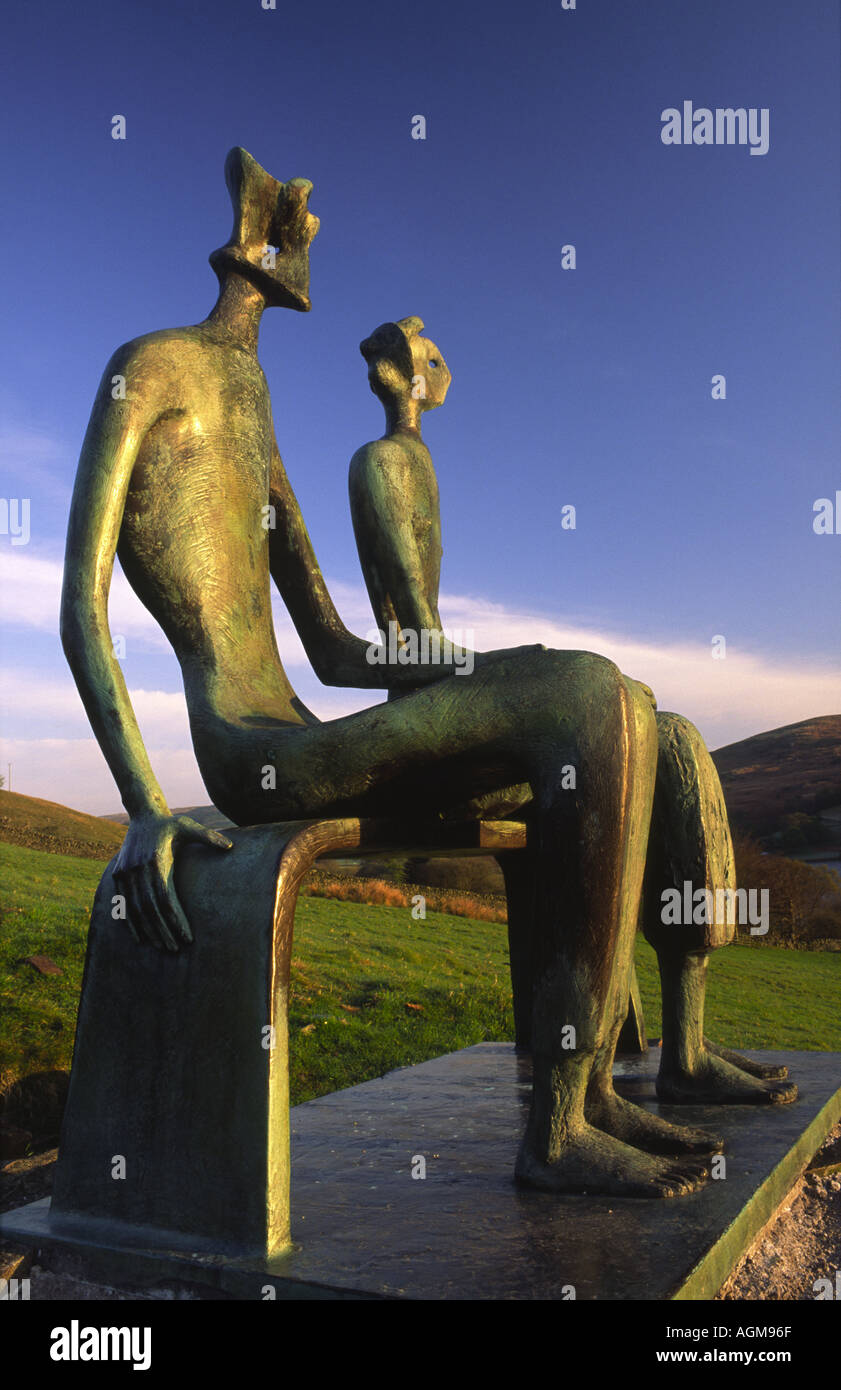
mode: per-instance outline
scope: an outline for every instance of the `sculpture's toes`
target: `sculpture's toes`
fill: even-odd
[[[689,1194],[704,1185],[709,1175],[709,1162],[699,1158],[668,1159],[644,1152],[588,1126],[567,1141],[558,1155],[549,1161],[532,1151],[526,1138],[521,1146],[515,1169],[515,1178],[520,1185],[542,1191],[588,1196],[607,1195],[613,1197],[671,1197]]]
[[[740,1068],[708,1052],[703,1052],[693,1072],[671,1070],[662,1066],[656,1085],[656,1095],[661,1102],[671,1104],[728,1104],[745,1105],[768,1104],[787,1104],[796,1100],[798,1093],[797,1085],[789,1081],[768,1081],[752,1077]]]
[[[785,1080],[789,1074],[787,1066],[783,1065],[760,1063],[752,1060],[733,1050],[718,1046],[705,1037],[703,1041],[705,1049],[713,1055],[726,1061],[752,1076],[766,1080]]]
[[[698,1128],[675,1124],[614,1093],[587,1104],[586,1113],[588,1123],[626,1143],[651,1153],[664,1155],[709,1154],[722,1151],[725,1142],[720,1137]]]

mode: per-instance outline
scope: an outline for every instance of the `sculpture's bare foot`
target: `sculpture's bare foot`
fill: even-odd
[[[789,1081],[767,1081],[753,1078],[740,1068],[704,1050],[692,1071],[665,1068],[662,1064],[656,1085],[656,1095],[661,1102],[672,1104],[786,1104],[794,1101],[798,1094],[798,1085]]]
[[[544,1191],[584,1195],[605,1195],[619,1197],[671,1197],[688,1194],[700,1188],[709,1177],[709,1165],[701,1159],[668,1160],[645,1153],[587,1125],[567,1140],[558,1158],[547,1164],[529,1149],[527,1138],[522,1143],[515,1167],[515,1177],[520,1184]]]
[[[592,1101],[589,1097],[586,1108],[587,1120],[592,1126],[626,1143],[655,1154],[709,1154],[723,1150],[724,1141],[711,1133],[691,1127],[673,1124],[611,1091]]]
[[[789,1074],[787,1066],[782,1065],[764,1064],[753,1061],[732,1050],[715,1045],[711,1040],[704,1038],[704,1049],[713,1055],[726,1061],[752,1076],[766,1080],[782,1080],[787,1078]]]

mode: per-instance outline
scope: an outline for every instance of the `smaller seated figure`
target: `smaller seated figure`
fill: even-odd
[[[431,457],[421,437],[421,413],[443,404],[451,381],[451,374],[437,346],[421,335],[424,325],[418,317],[412,317],[383,325],[359,346],[368,365],[370,387],[382,402],[386,415],[386,435],[360,448],[352,457],[349,473],[349,492],[353,526],[367,589],[380,630],[387,640],[390,631],[416,633],[441,634],[438,596],[442,550],[438,485]],[[390,691],[390,700],[406,691]]]
[[[663,925],[660,907],[663,889],[690,882],[735,889],[735,867],[726,810],[715,767],[698,732],[681,716],[657,711],[658,756],[657,787],[649,836],[641,926],[658,956],[663,998],[663,1053],[656,1091],[660,1100],[674,1104],[780,1104],[795,1100],[798,1087],[787,1080],[787,1068],[754,1062],[703,1038],[706,969],[710,951],[727,943],[734,936],[733,924],[715,923],[678,932]],[[351,514],[361,565],[376,620],[382,633],[441,633],[438,599],[442,550],[438,487],[431,456],[421,437],[421,413],[443,404],[453,378],[436,344],[421,336],[424,324],[417,316],[380,325],[359,347],[368,365],[369,384],[386,410],[386,435],[361,447],[352,457],[349,473]],[[587,1119],[630,1143],[659,1152],[699,1151],[721,1142],[699,1131],[675,1127],[617,1100],[609,1084],[613,1051],[607,1050],[587,1093]],[[524,1046],[530,1033],[534,917],[533,896],[534,866],[524,854],[510,854],[499,860],[505,873],[518,1041]],[[532,788],[524,784],[498,788],[455,809],[457,815],[529,819]],[[628,982],[616,992],[620,1011],[628,1007],[631,956],[623,963]],[[649,686],[633,683],[656,710],[656,702]],[[389,700],[406,695],[406,686],[389,691]],[[613,1047],[624,1015],[614,1021]]]

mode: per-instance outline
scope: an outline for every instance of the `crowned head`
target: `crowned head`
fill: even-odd
[[[309,246],[319,228],[319,220],[308,211],[307,203],[313,186],[309,181],[295,178],[283,184],[270,176],[245,149],[237,146],[227,154],[225,176],[234,211],[234,227],[228,242],[210,255],[210,262],[221,282],[227,272],[236,271],[255,285],[265,297],[267,304],[307,311],[311,308],[309,293]]]

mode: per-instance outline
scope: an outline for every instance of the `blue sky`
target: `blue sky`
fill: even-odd
[[[216,294],[206,255],[228,238],[231,214],[222,171],[226,150],[241,143],[277,178],[309,177],[321,229],[311,251],[313,313],[267,312],[260,341],[279,443],[329,585],[347,622],[362,636],[372,625],[350,525],[345,476],[353,451],[382,432],[382,409],[369,391],[358,342],[384,320],[420,314],[454,374],[448,402],[423,423],[439,476],[443,523],[442,617],[486,647],[536,641],[602,650],[697,722],[711,746],[840,707],[839,536],[814,535],[813,502],[841,490],[841,232],[839,8],[835,0],[578,1],[574,11],[553,3],[310,5],[263,10],[259,1],[86,0],[74,8],[49,0],[5,15],[1,119],[7,134],[4,305],[0,415],[4,497],[31,499],[30,537],[24,546],[0,534],[3,725],[0,765],[13,761],[12,787],[99,812],[119,808],[119,797],[88,730],[56,637],[58,586],[74,467],[100,374],[113,348],[134,335],[204,318]],[[125,674],[157,773],[173,804],[206,799],[189,748],[177,663],[116,579],[111,628],[126,635]],[[663,108],[768,108],[769,153],[753,157],[746,146],[664,146],[660,137]],[[325,718],[364,705],[371,697],[319,688],[279,610],[280,652],[302,697]],[[726,375],[727,400],[712,400],[711,378]],[[561,269],[561,246],[576,246],[576,270]],[[126,116],[126,140],[111,139],[112,115]],[[411,139],[413,115],[426,116],[427,139]],[[576,506],[576,530],[561,529],[563,505]],[[713,636],[726,637],[726,660],[711,658]]]

